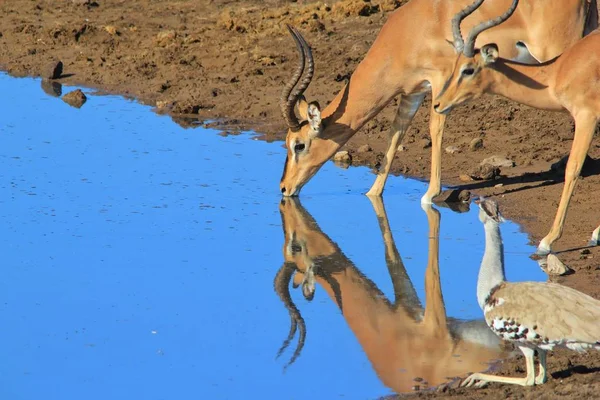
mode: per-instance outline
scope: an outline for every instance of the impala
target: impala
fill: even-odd
[[[297,29],[288,26],[298,50],[300,62],[291,80],[285,86],[279,103],[288,128],[286,139],[287,156],[279,188],[284,196],[298,195],[301,189],[328,159],[339,149],[367,122],[380,112],[394,97],[399,96],[399,104],[388,138],[389,142],[381,168],[367,195],[381,196],[399,143],[404,136],[415,114],[429,92],[435,99],[441,92],[447,77],[452,73],[456,58],[456,50],[452,43],[451,18],[473,0],[412,0],[391,14],[365,57],[357,67],[349,81],[328,106],[322,112],[318,102],[308,102],[303,95],[314,75],[314,62],[311,49]],[[480,36],[481,43],[498,42],[502,57],[529,63],[545,62],[556,57],[582,37],[598,26],[596,0],[521,0],[520,5],[511,17],[501,25],[492,20],[485,25],[486,29]],[[430,132],[432,148],[429,188],[420,201],[428,205],[441,189],[441,147],[446,115],[430,112]],[[501,14],[509,8],[510,0],[490,0],[481,5],[484,0],[477,0],[463,17],[468,28]],[[300,117],[296,116],[295,106]]]
[[[479,50],[475,49],[474,40],[479,32],[471,32],[467,43],[455,62],[452,72],[447,80],[445,88],[434,101],[434,108],[438,113],[445,114],[458,105],[487,93],[497,94],[526,105],[540,109],[566,112],[570,113],[575,122],[575,134],[565,172],[565,181],[560,201],[553,224],[549,232],[539,244],[537,253],[542,255],[549,253],[554,242],[561,237],[568,206],[585,158],[590,146],[600,114],[600,31],[596,30],[579,41],[558,57],[548,62],[538,65],[528,65],[507,60],[499,56],[499,46],[495,44],[486,44]],[[598,245],[600,226],[592,234],[591,245]],[[459,35],[460,30],[457,21],[453,29]]]
[[[318,284],[337,306],[383,384],[398,392],[410,391],[415,384],[414,378],[420,377],[432,387],[448,382],[448,377],[464,376],[469,372],[484,370],[490,361],[500,358],[503,352],[500,341],[485,324],[483,320],[454,320],[446,316],[439,275],[439,239],[440,213],[429,205],[424,206],[429,225],[429,239],[428,262],[425,274],[425,308],[422,307],[395,244],[381,198],[371,197],[385,246],[385,259],[393,285],[394,301],[389,301],[375,283],[365,276],[329,237],[319,229],[318,225],[297,199],[283,199],[280,206],[285,238],[283,249],[285,263],[276,275],[275,288],[290,314],[292,323],[290,332],[279,353],[280,355],[290,343],[299,329],[300,337],[290,363],[298,357],[305,342],[306,326],[298,308],[293,302],[289,291],[290,279],[295,287],[302,285],[304,296],[311,300]]]

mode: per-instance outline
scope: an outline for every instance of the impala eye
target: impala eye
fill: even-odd
[[[473,75],[474,73],[474,69],[472,68],[465,68],[462,72],[463,75],[468,76]]]
[[[291,249],[292,255],[303,252],[302,251],[302,247],[298,244],[294,242],[290,245]]]
[[[305,148],[305,144],[301,143],[299,143],[294,146],[294,151],[297,153],[303,151]]]

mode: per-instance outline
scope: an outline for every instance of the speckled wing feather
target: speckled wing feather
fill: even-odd
[[[581,351],[591,348],[600,349],[600,301],[568,287],[554,283],[528,282],[509,283],[505,282],[492,291],[486,302],[484,311],[487,324],[497,334],[503,339],[539,347],[543,349],[551,350],[555,346],[563,346],[574,350]]]

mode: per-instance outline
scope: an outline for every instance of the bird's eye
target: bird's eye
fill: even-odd
[[[465,68],[462,72],[463,75],[468,76],[473,75],[474,73],[474,69],[472,68]]]
[[[303,151],[305,148],[305,144],[301,143],[299,143],[294,146],[294,151],[297,153]]]

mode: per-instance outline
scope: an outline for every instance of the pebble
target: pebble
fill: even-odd
[[[475,138],[470,142],[469,147],[471,151],[475,151],[479,149],[483,148],[483,139],[481,138]]]

